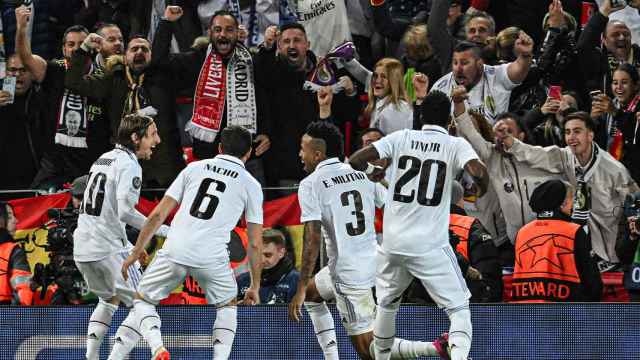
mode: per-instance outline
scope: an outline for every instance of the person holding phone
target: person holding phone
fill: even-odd
[[[579,102],[579,97],[575,92],[563,90],[561,86],[552,86],[549,87],[547,99],[542,106],[534,108],[526,113],[523,119],[523,123],[531,135],[530,140],[531,145],[548,146],[553,145],[564,146],[563,126],[566,115],[581,108]]]
[[[47,133],[52,137],[51,129],[45,128],[44,93],[33,86],[33,74],[27,70],[18,56],[14,54],[7,59],[7,78],[12,77],[15,81],[11,89],[13,94],[4,90],[0,91],[0,144],[0,156],[3,160],[3,169],[16,169],[20,171],[7,171],[0,179],[0,189],[23,189],[28,188],[30,182],[36,176],[39,166]]]

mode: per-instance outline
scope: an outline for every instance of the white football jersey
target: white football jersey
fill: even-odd
[[[238,223],[243,213],[248,223],[263,224],[263,196],[261,186],[246,170],[241,160],[232,156],[218,155],[214,158],[191,163],[180,173],[165,194],[179,202],[180,206],[174,218],[163,248],[171,260],[182,265],[197,267],[205,267],[221,261],[228,261],[229,257],[227,245],[230,240],[230,233]]]
[[[468,161],[479,158],[465,139],[448,135],[447,131],[439,126],[425,125],[422,130],[403,130],[395,132],[373,143],[381,158],[392,158],[392,163],[387,171],[391,171],[391,180],[387,194],[383,230],[384,239],[382,246],[387,253],[412,256],[420,256],[436,248],[446,246],[449,242],[448,228],[449,222],[451,185],[455,176],[461,172]]]
[[[330,158],[319,163],[314,172],[301,181],[298,193],[302,222],[321,221],[326,238],[326,246],[331,277],[335,282],[357,288],[370,288],[374,283],[375,276],[376,236],[374,225],[376,205],[382,206],[384,193],[361,172],[355,170],[348,165],[340,162],[338,158]]]
[[[115,149],[104,154],[94,162],[90,169],[89,177],[83,198],[77,227],[74,233],[74,259],[81,262],[101,260],[112,254],[129,250],[133,247],[128,241],[125,230],[125,223],[119,220],[118,205],[118,200],[125,200],[133,206],[138,203],[140,192],[142,171],[135,154],[124,147],[117,145]]]

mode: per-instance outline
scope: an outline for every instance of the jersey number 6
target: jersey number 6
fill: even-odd
[[[215,184],[214,191],[224,192],[226,188],[226,184],[221,181],[209,178],[204,178],[200,185],[196,196],[190,209],[190,214],[195,217],[203,220],[207,220],[211,218],[215,212],[219,203],[219,198],[216,196],[208,192],[211,184]],[[205,199],[208,199],[207,207],[204,211],[200,211],[200,207]]]

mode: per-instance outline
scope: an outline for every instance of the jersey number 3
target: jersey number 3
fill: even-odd
[[[190,209],[190,214],[195,217],[203,220],[207,220],[211,218],[215,212],[219,203],[219,198],[213,194],[209,193],[210,185],[215,184],[214,190],[221,193],[225,191],[227,185],[221,181],[209,178],[204,178],[200,185],[196,196]],[[203,211],[200,210],[202,204],[205,199],[208,199],[207,208]]]
[[[419,179],[417,195],[417,202],[423,206],[438,206],[442,198],[447,166],[445,162],[438,160],[428,159],[422,162],[418,158],[410,156],[403,156],[399,158],[398,165],[398,169],[407,169],[397,181],[394,190],[393,200],[398,202],[409,203],[413,202],[416,193],[413,188],[409,194],[402,194],[402,188],[415,177],[419,175]],[[432,189],[431,194],[429,194],[429,189]]]
[[[355,210],[350,213],[356,216],[356,224],[352,223],[347,223],[346,228],[348,235],[353,236],[361,235],[365,230],[365,217],[363,212],[363,206],[361,194],[355,190],[344,192],[340,195],[341,202],[344,207],[350,206],[350,195],[353,199]]]

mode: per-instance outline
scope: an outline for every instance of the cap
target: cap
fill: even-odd
[[[567,188],[563,182],[559,180],[548,180],[535,188],[530,199],[529,204],[531,208],[534,212],[539,213],[546,211],[551,211],[559,208],[563,203],[566,196]]]
[[[86,188],[88,182],[89,176],[90,175],[85,175],[75,179],[72,183],[70,190],[72,196],[77,197],[82,197]]]

